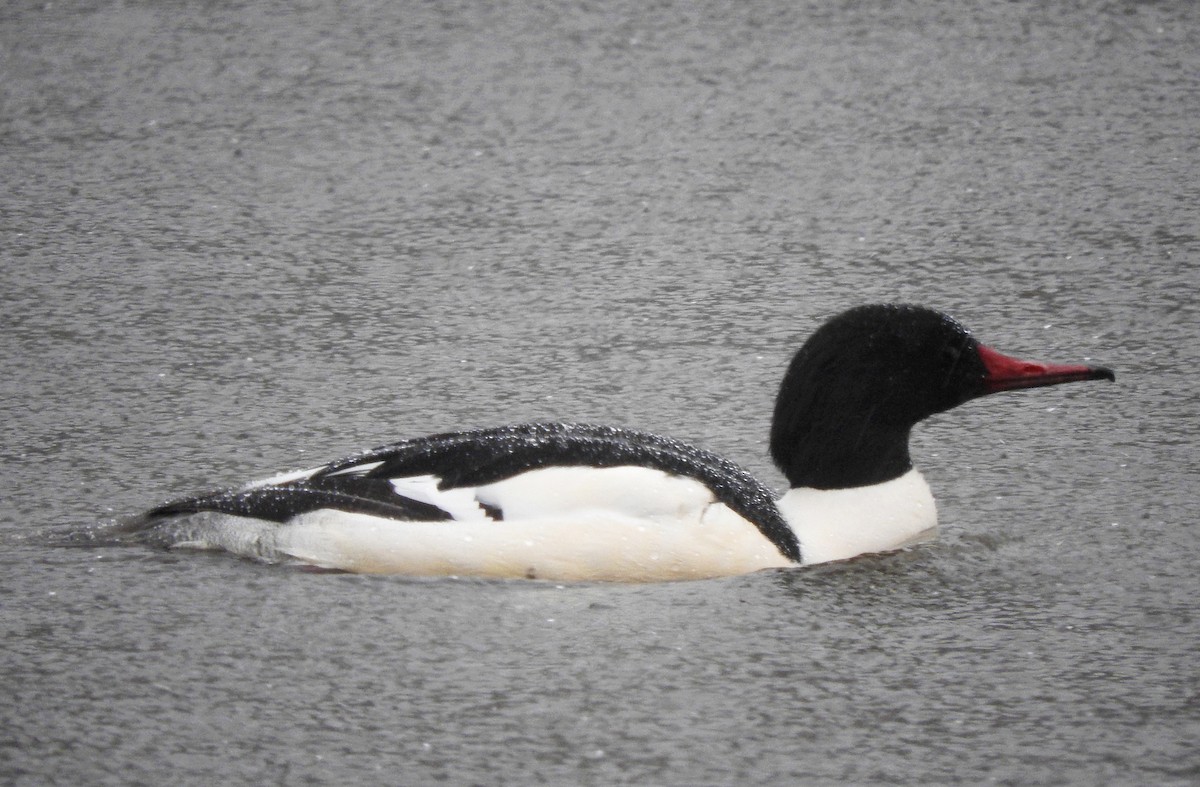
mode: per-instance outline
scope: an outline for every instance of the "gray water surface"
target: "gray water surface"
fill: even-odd
[[[599,4],[465,3],[17,3],[0,9],[0,671],[0,781],[19,784],[305,783],[468,784],[1193,784],[1200,781],[1200,629],[1197,531],[1200,203],[1200,6],[1188,2]],[[944,531],[939,543],[852,563],[702,582],[639,586],[416,580],[312,573],[211,556],[111,547],[63,548],[53,539],[170,498],[330,459],[407,435],[544,418],[605,422],[670,434],[725,454],[776,486],[783,481],[765,456],[772,398],[790,354],[821,319],[853,304],[897,299],[950,310],[987,343],[1017,355],[1112,365],[1118,381],[1012,393],[975,402],[919,426],[912,451],[938,497]]]

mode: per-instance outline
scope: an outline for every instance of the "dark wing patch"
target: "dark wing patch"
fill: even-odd
[[[364,485],[356,489],[347,484],[312,485],[304,482],[221,492],[171,502],[146,512],[146,519],[207,511],[283,523],[296,516],[323,509],[332,509],[373,515],[398,520],[448,520],[450,515],[436,506],[406,498],[395,494],[385,495],[381,487],[390,485],[385,481],[376,485]]]

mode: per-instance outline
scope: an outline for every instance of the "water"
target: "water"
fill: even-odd
[[[14,3],[0,11],[0,320],[0,607],[5,646],[0,656],[0,774],[10,783],[772,784],[777,783],[1195,783],[1200,777],[1196,536],[1199,195],[1195,135],[1200,11],[1192,3],[815,4],[537,6],[530,4]],[[567,586],[312,574],[208,556],[48,545],[49,536],[186,494],[431,431],[555,417],[613,423],[671,434],[725,454],[777,485],[765,446],[772,397],[789,354],[821,318],[855,303],[908,300],[948,309],[1001,351],[1114,366],[1118,381],[992,396],[923,424],[912,446],[942,509],[942,541],[903,554],[808,570],[658,586]]]

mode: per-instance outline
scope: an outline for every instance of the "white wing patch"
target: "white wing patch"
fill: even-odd
[[[364,475],[379,466],[383,464],[382,460],[359,465],[352,465],[342,469],[327,474],[327,477],[331,477],[347,475]]]
[[[481,502],[500,509],[505,520],[516,520],[590,510],[599,510],[641,518],[698,518],[703,509],[715,499],[711,490],[697,480],[639,466],[624,466],[601,468],[587,466],[571,467],[537,468],[502,481],[475,488],[472,495]]]
[[[438,488],[439,477],[431,475],[418,476],[392,479],[390,481],[397,494],[415,501],[431,504],[445,511],[454,519],[460,521],[473,521],[490,519],[476,498],[474,487],[467,487],[443,490]]]
[[[270,477],[250,482],[243,487],[243,491],[250,490],[272,485],[283,484],[299,480],[308,479],[314,474],[323,469],[323,467],[310,468],[302,470],[284,472]]]
[[[439,507],[457,521],[478,521],[491,519],[483,506],[498,509],[505,521],[524,520],[587,511],[603,511],[642,519],[681,518],[696,519],[715,498],[711,490],[697,480],[638,466],[600,467],[542,467],[484,486],[439,489],[439,477],[428,475],[390,479],[397,495]]]
[[[272,485],[276,485],[309,479],[314,475],[324,470],[327,465],[294,471],[288,471],[265,478],[250,482],[243,487],[244,491]],[[350,466],[327,474],[327,477],[332,477],[350,475],[364,475],[382,464],[383,460],[374,462]]]

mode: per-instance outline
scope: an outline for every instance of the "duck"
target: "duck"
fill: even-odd
[[[1084,364],[1053,364],[1020,360],[983,345],[953,317],[928,307],[905,304],[872,304],[847,309],[824,322],[793,355],[775,400],[769,443],[770,456],[789,483],[781,496],[729,459],[679,440],[629,428],[562,422],[540,422],[452,432],[405,439],[316,467],[276,475],[243,486],[165,502],[121,524],[122,532],[144,544],[176,550],[215,550],[261,562],[353,573],[566,581],[637,582],[702,579],[848,560],[857,556],[895,551],[934,538],[938,524],[934,495],[910,458],[910,433],[923,419],[991,394],[1091,380],[1116,380],[1111,368]]]

